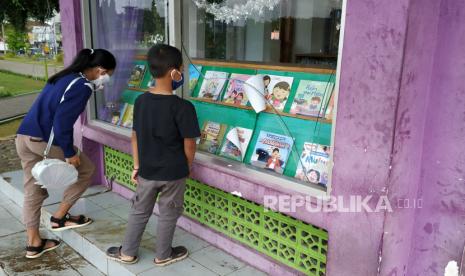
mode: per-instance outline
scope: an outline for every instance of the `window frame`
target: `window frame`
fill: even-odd
[[[214,166],[222,173],[236,176],[240,173],[247,174],[250,178],[255,179],[254,183],[274,189],[278,186],[307,196],[314,197],[327,201],[332,192],[334,168],[334,154],[335,134],[337,119],[337,112],[341,70],[341,63],[342,59],[346,17],[347,0],[342,0],[340,34],[339,38],[338,53],[335,75],[334,96],[334,109],[331,127],[330,150],[330,171],[328,183],[325,190],[315,185],[299,181],[291,177],[282,175],[276,175],[263,171],[257,169],[248,164],[238,162],[199,151],[196,154],[195,162],[201,165],[208,167]],[[181,16],[182,10],[182,2],[174,0],[166,0],[168,9],[168,40],[170,45],[181,48],[182,34],[182,20]],[[95,110],[96,102],[95,94],[93,94],[88,103],[85,113],[87,119],[85,125],[93,127],[114,134],[120,135],[128,138],[128,143],[132,130],[114,125],[97,119]],[[81,0],[81,18],[83,27],[82,32],[83,46],[87,48],[94,48],[93,32],[96,22],[95,14],[91,13],[90,4],[91,0]],[[185,82],[179,94],[183,98],[189,95],[188,82]],[[185,75],[188,80],[189,78],[188,66],[185,66]],[[289,64],[290,67],[295,67],[295,64]],[[243,63],[253,64],[253,62],[245,62]],[[280,64],[283,68],[287,64]],[[238,60],[233,63],[240,63]]]

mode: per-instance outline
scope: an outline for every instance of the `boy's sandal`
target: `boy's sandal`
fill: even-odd
[[[52,216],[51,217],[50,219],[51,223],[55,223],[59,225],[57,226],[52,226],[51,229],[53,231],[62,231],[68,229],[76,228],[81,227],[88,225],[93,222],[93,220],[83,215],[79,215],[79,217],[77,218],[73,218],[68,212],[63,218],[59,219]],[[66,222],[71,222],[75,224],[70,225],[66,225]]]
[[[51,239],[42,239],[42,242],[40,246],[26,246],[26,251],[30,252],[34,252],[36,253],[31,255],[27,254],[26,255],[25,257],[31,259],[39,258],[41,256],[46,252],[53,250],[60,246],[61,242],[57,240]],[[54,243],[54,245],[50,247],[46,248],[45,247],[48,241],[50,241]]]
[[[181,246],[176,247],[172,248],[172,252],[170,256],[167,258],[163,260],[159,260],[155,259],[154,262],[156,266],[165,266],[176,262],[185,259],[188,255],[188,251],[185,247]]]
[[[138,262],[138,258],[139,257],[135,256],[131,258],[133,259],[127,260],[122,259],[121,252],[122,245],[118,247],[112,247],[108,248],[106,252],[107,258],[120,262],[124,264],[134,264]]]

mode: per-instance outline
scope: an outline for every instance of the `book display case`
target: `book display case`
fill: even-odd
[[[268,64],[230,62],[195,59],[192,64],[186,64],[185,74],[186,80],[182,92],[182,97],[188,100],[195,106],[202,134],[199,144],[199,153],[238,164],[242,163],[245,168],[259,171],[294,182],[298,185],[304,185],[327,191],[331,170],[330,147],[334,105],[334,85],[335,79],[334,70],[305,67],[272,65]],[[226,100],[230,84],[233,80],[242,84],[238,89],[243,89],[244,81],[233,79],[236,74],[251,76],[258,75],[262,76],[281,77],[290,83],[287,99],[281,110],[273,107],[269,99],[265,111],[257,113],[248,101],[236,102]],[[137,55],[133,63],[134,67],[128,82],[128,87],[122,92],[118,112],[113,116],[112,123],[127,128],[131,127],[133,106],[137,97],[146,92],[154,82],[147,68],[145,55]],[[308,81],[319,83],[323,90],[318,113],[311,115],[293,112],[294,106],[300,103],[296,96],[301,92],[300,84]],[[228,146],[230,132],[233,128],[248,132],[248,138],[237,137],[245,141],[235,157],[231,152],[231,148],[237,149],[231,142]],[[202,97],[204,82],[216,82],[220,83],[216,88],[217,97]],[[220,72],[222,79],[209,79],[209,72]],[[271,161],[277,147],[280,151],[276,164]],[[276,139],[284,143],[276,144]],[[311,171],[315,179],[310,178]]]

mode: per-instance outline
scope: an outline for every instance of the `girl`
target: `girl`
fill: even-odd
[[[61,159],[75,166],[78,171],[78,181],[72,185],[68,186],[64,192],[63,199],[58,209],[51,218],[52,231],[57,231],[89,225],[93,220],[82,215],[76,216],[71,216],[68,211],[88,187],[91,182],[94,166],[84,153],[79,153],[73,145],[73,126],[78,117],[83,111],[93,91],[101,88],[108,81],[116,66],[116,60],[111,53],[103,49],[82,49],[70,65],[50,78],[22,122],[17,132],[16,147],[24,172],[24,196],[23,217],[27,233],[26,258],[38,258],[45,252],[55,249],[60,245],[60,241],[41,238],[39,231],[41,208],[43,202],[48,196],[47,190],[35,184],[31,171],[35,164],[43,159],[43,154],[53,126],[54,136],[53,145],[50,150],[48,157]],[[70,86],[64,97],[64,101],[59,103],[67,87]]]

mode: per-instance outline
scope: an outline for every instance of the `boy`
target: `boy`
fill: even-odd
[[[112,247],[107,250],[107,256],[111,259],[128,264],[136,263],[138,259],[137,254],[143,232],[152,213],[157,195],[158,195],[159,215],[157,227],[156,257],[154,261],[156,266],[164,266],[186,258],[188,254],[187,248],[181,246],[171,248],[176,223],[183,210],[185,180],[189,175],[196,148],[196,138],[201,135],[194,106],[190,102],[173,95],[173,91],[183,85],[183,75],[182,54],[177,48],[167,45],[159,44],[152,47],[148,52],[147,56],[148,66],[151,74],[155,79],[155,85],[136,99],[134,111],[134,121],[131,141],[133,154],[134,168],[132,175],[132,180],[137,186],[128,220],[128,225],[122,246],[118,247]]]

